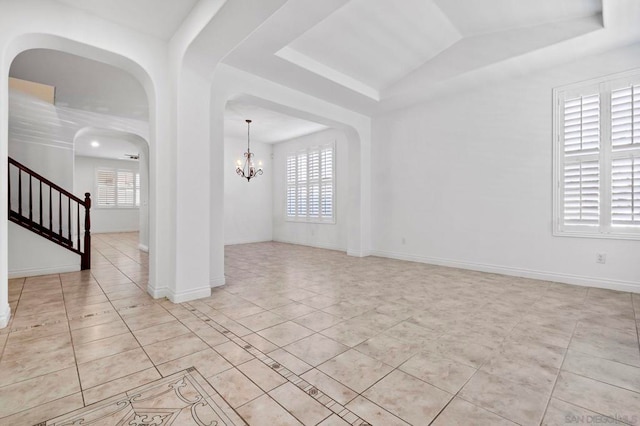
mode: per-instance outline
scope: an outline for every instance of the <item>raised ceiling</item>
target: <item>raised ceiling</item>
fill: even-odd
[[[57,1],[99,16],[140,32],[167,40],[171,38],[198,0],[57,0]]]
[[[327,129],[325,125],[302,119],[264,108],[251,103],[239,100],[232,100],[227,103],[225,114],[225,139],[238,139],[246,141],[247,137],[247,126],[246,119],[252,120],[251,127],[251,141],[267,143],[277,143],[306,135]]]
[[[640,41],[640,0],[403,0],[397,3],[386,0],[272,0],[263,14],[254,13],[265,3],[248,0],[219,0],[218,15],[202,28],[191,47],[201,59],[211,58],[212,68],[220,58],[227,65],[366,115],[371,115],[407,106],[450,92],[464,90],[558,65],[584,56],[598,54]],[[51,0],[67,4],[139,31],[165,39],[171,38],[198,0]],[[251,21],[252,32],[235,40],[220,38],[245,21]],[[252,21],[259,15],[259,25]],[[235,44],[231,53],[226,50]]]
[[[43,49],[32,49],[24,52],[17,56],[10,68],[10,76],[56,87],[54,103],[58,106],[141,120],[148,120],[148,102],[146,94],[140,83],[131,75],[115,67],[99,62],[58,51]]]

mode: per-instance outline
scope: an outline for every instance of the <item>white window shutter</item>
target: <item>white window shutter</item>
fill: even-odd
[[[612,163],[612,194],[611,198],[612,218],[612,225],[625,226],[640,226],[640,153],[635,156],[614,159]]]
[[[611,91],[611,137],[613,150],[617,150],[627,148],[640,147],[640,85],[630,86]]]
[[[564,153],[567,155],[597,151],[599,149],[600,137],[600,107],[599,94],[594,94],[565,100],[564,109]]]
[[[116,205],[116,175],[115,170],[101,169],[97,169],[97,182],[98,190],[97,205],[103,207],[111,207]]]
[[[599,194],[600,188],[599,165],[598,160],[580,160],[572,162],[566,162],[564,168],[564,185],[563,189],[564,197],[564,206],[563,217],[565,225],[588,225],[595,226],[599,225],[600,212],[599,207]]]
[[[117,175],[117,202],[118,206],[125,207],[132,207],[134,204],[134,188],[134,173],[131,171],[118,170]]]

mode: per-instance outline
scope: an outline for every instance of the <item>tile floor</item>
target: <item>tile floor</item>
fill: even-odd
[[[227,286],[213,290],[211,298],[175,305],[165,300],[152,300],[144,291],[148,277],[146,255],[137,250],[137,234],[95,234],[92,271],[10,280],[9,289],[13,318],[10,326],[0,331],[0,425],[33,425],[143,386],[193,367],[248,425],[501,425],[640,424],[640,353],[638,337],[640,322],[640,295],[488,274],[372,257],[361,259],[326,250],[276,243],[265,243],[226,247]]]

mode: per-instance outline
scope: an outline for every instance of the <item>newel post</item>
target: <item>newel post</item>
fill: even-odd
[[[81,260],[81,269],[83,270],[90,269],[91,265],[91,238],[90,229],[91,225],[90,216],[91,202],[90,193],[85,193],[85,226],[84,245],[84,249]]]

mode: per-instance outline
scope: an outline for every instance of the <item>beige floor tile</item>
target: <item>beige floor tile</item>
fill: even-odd
[[[553,397],[581,407],[589,407],[589,409],[598,413],[614,417],[620,417],[625,416],[629,418],[636,415],[638,420],[640,417],[640,394],[568,372],[564,371],[559,374],[558,381],[554,389]]]
[[[342,319],[321,311],[315,311],[315,312],[295,318],[293,321],[310,329],[314,331],[318,332],[335,325],[342,321]]]
[[[77,363],[80,364],[95,360],[101,358],[113,355],[141,347],[131,333],[126,333],[119,335],[110,337],[78,345],[74,345],[75,354]]]
[[[36,355],[45,355],[51,352],[67,349],[71,347],[71,338],[68,330],[62,331],[64,332],[49,335],[38,339],[33,339],[17,342],[12,339],[13,332],[10,336],[11,344],[7,346],[3,354],[2,361],[7,362]]]
[[[366,398],[411,424],[429,424],[440,411],[449,401],[454,396],[420,380],[400,371],[396,370],[382,379],[362,394]]]
[[[112,311],[108,313],[103,313],[96,315],[88,317],[71,319],[69,322],[69,326],[72,331],[75,330],[102,324],[122,321],[120,317],[115,311]]]
[[[332,412],[320,403],[293,384],[288,382],[269,392],[269,395],[305,425],[316,425],[330,416]]]
[[[150,368],[119,378],[85,390],[82,392],[86,406],[88,405],[114,396],[125,392],[142,385],[149,383],[162,377],[156,368]]]
[[[263,391],[267,392],[287,382],[287,380],[261,361],[257,359],[254,359],[250,361],[237,366],[240,371],[251,380],[260,387]]]
[[[164,377],[189,368],[194,367],[205,377],[210,377],[233,367],[232,364],[229,363],[212,349],[207,349],[173,360],[163,364],[157,365],[157,368]]]
[[[238,412],[247,423],[252,426],[302,426],[302,424],[270,397],[265,394],[238,408]]]
[[[559,370],[557,368],[542,364],[533,360],[517,358],[501,357],[490,359],[481,369],[481,371],[512,381],[522,383],[538,390],[543,393],[550,393],[555,383]]]
[[[278,349],[278,347],[264,338],[257,334],[252,334],[241,337],[245,342],[251,345],[259,350],[264,353],[268,353]]]
[[[640,392],[640,368],[600,358],[595,357],[577,352],[569,351],[563,364],[562,369],[576,374],[584,376],[610,384],[636,392]]]
[[[268,356],[275,360],[278,363],[294,373],[295,374],[300,375],[313,368],[313,367],[291,354],[282,349],[278,349],[269,353],[268,352]]]
[[[299,302],[311,307],[318,309],[326,308],[332,305],[340,302],[340,300],[330,297],[322,295],[317,295],[319,296],[314,296],[300,300]]]
[[[173,321],[167,322],[146,328],[133,331],[134,336],[137,338],[141,345],[145,346],[182,335],[190,332],[183,324],[176,320]]]
[[[579,323],[569,346],[569,349],[594,356],[640,367],[640,352],[638,349],[638,337],[637,332],[631,332],[610,328],[587,326]]]
[[[302,316],[307,315],[316,311],[316,309],[306,305],[296,302],[270,310],[271,312],[284,318],[287,320],[291,320]]]
[[[578,406],[567,403],[558,399],[552,398],[549,403],[546,413],[541,425],[546,426],[564,426],[574,424],[623,424],[623,417],[618,420],[602,415]]]
[[[235,365],[238,365],[251,360],[255,357],[242,347],[232,341],[228,341],[228,342],[215,346],[214,350],[225,358],[226,360]]]
[[[313,369],[300,376],[306,381],[311,384],[330,397],[339,403],[345,405],[356,397],[357,393],[320,371],[316,369]]]
[[[70,395],[78,393],[80,389],[76,367],[74,366],[35,378],[6,386],[0,388],[0,418],[8,416],[61,398]]]
[[[208,379],[208,380],[214,388],[233,408],[237,408],[258,397],[264,394],[262,390],[252,382],[237,369],[233,368],[216,375]]]
[[[0,418],[0,424],[5,425],[36,425],[46,421],[52,418],[83,407],[84,406],[82,393],[79,392],[74,394],[67,396],[39,405],[34,408],[28,409],[4,418]]]
[[[379,331],[362,325],[355,325],[347,322],[343,322],[321,331],[322,334],[335,340],[347,346],[353,347],[379,334]]]
[[[419,352],[422,346],[416,343],[410,343],[404,342],[383,334],[365,341],[354,348],[358,351],[394,367],[397,367]]]
[[[286,346],[282,348],[291,353],[300,359],[313,366],[316,366],[332,358],[349,349],[350,348],[320,334],[314,334]]]
[[[348,426],[349,424],[344,420],[334,413],[333,415],[332,415],[317,425],[319,426]]]
[[[285,318],[269,311],[264,311],[241,318],[236,320],[241,324],[251,330],[256,332],[273,326],[288,321]]]
[[[68,368],[75,365],[75,360],[72,347],[70,346],[61,349],[39,353],[25,354],[28,356],[20,356],[12,360],[5,356],[0,363],[0,386],[3,386],[27,380]]]
[[[399,369],[415,377],[451,393],[457,393],[477,370],[473,368],[448,359],[440,358],[428,353],[424,353],[413,357],[399,367]]]
[[[189,333],[158,342],[150,345],[144,346],[145,351],[154,364],[161,364],[197,352],[204,350],[209,348],[207,344],[193,334]]]
[[[459,393],[460,397],[478,406],[522,425],[537,425],[541,420],[548,401],[549,396],[531,388],[526,385],[514,382],[479,371],[470,380]]]
[[[32,328],[20,331],[11,332],[7,342],[9,345],[18,344],[29,340],[40,339],[53,335],[68,332],[69,328],[65,320],[60,322],[46,325],[40,327]],[[9,328],[4,329],[9,333]]]
[[[433,426],[466,426],[472,424],[475,426],[516,426],[516,424],[495,414],[476,406],[457,397],[453,399],[431,424]]]
[[[362,392],[390,372],[394,368],[354,350],[349,350],[317,367],[319,370],[358,393]]]
[[[372,425],[397,426],[408,426],[409,424],[365,398],[358,396],[352,401],[346,407]]]
[[[157,325],[174,321],[175,317],[165,311],[148,315],[144,314],[141,314],[128,317],[123,317],[123,319],[129,328],[133,331],[151,327]]]
[[[130,332],[123,321],[119,320],[112,322],[84,328],[71,331],[74,346],[80,345],[95,341],[127,333]]]
[[[129,351],[103,358],[83,364],[78,365],[78,369],[83,389],[88,389],[109,381],[116,379],[153,367],[153,365],[145,353],[142,349],[135,349]]]
[[[270,327],[258,332],[258,334],[275,344],[281,347],[287,345],[310,335],[314,332],[294,322],[289,321],[272,327]]]

